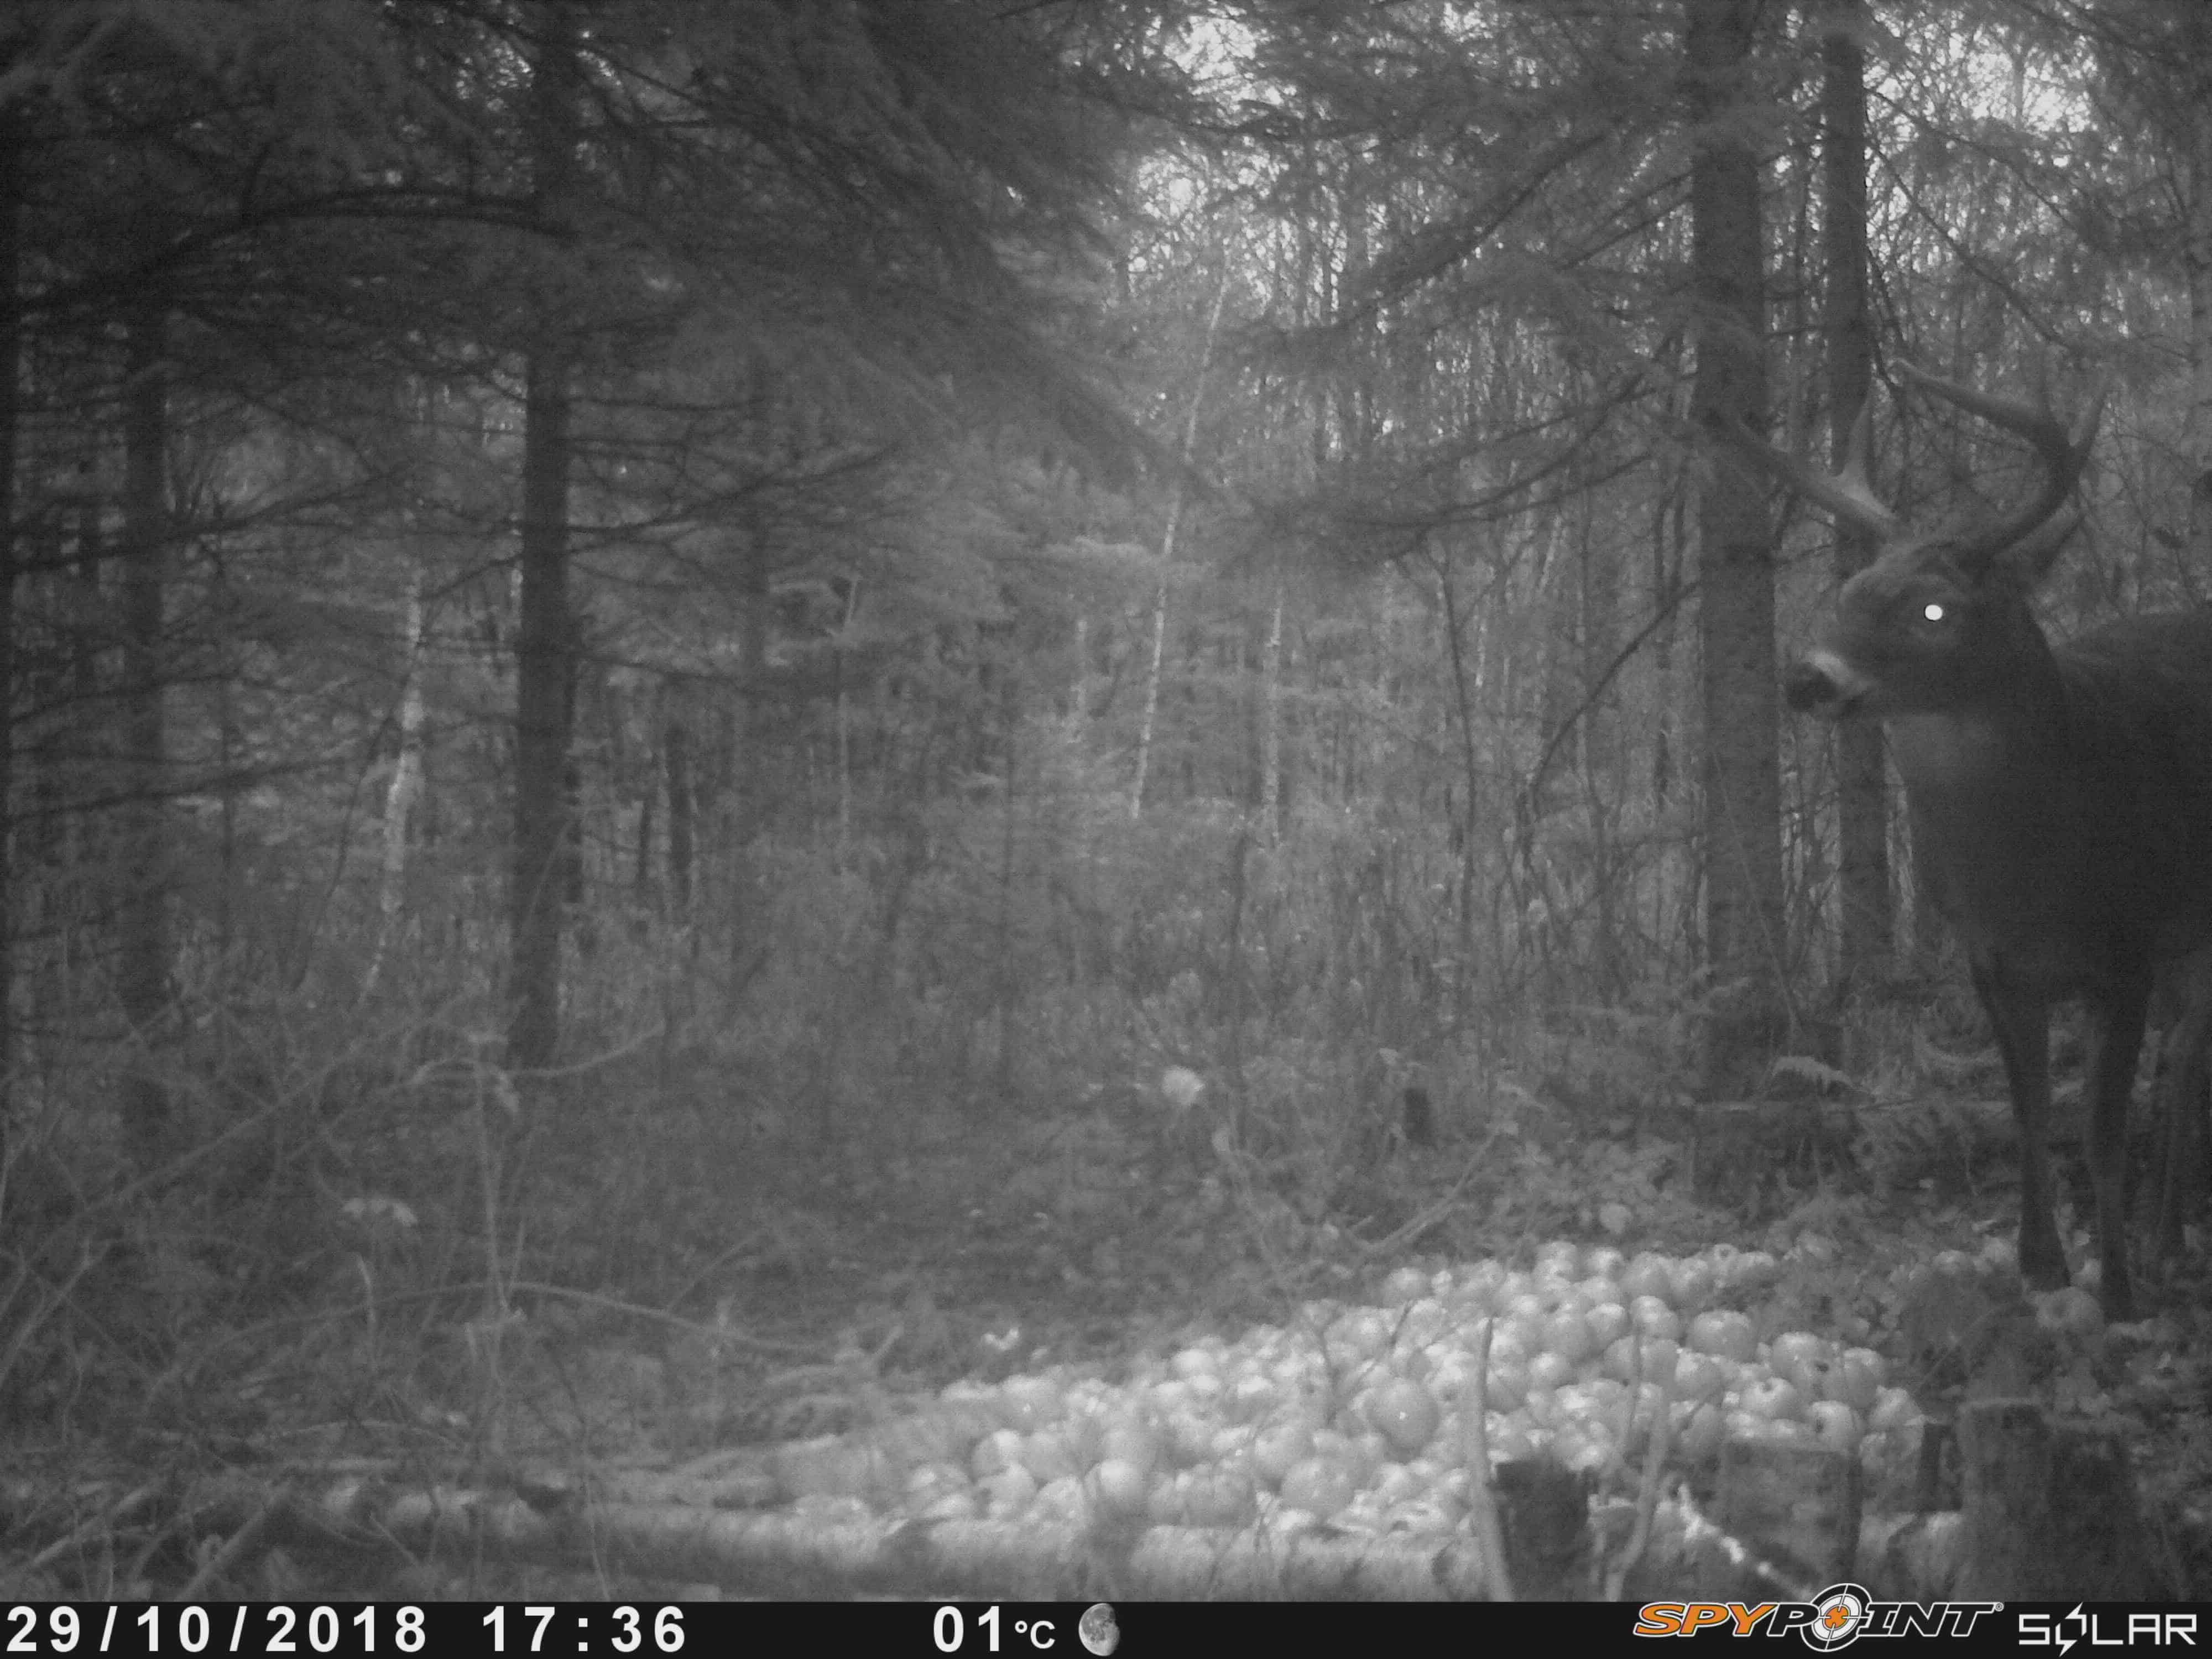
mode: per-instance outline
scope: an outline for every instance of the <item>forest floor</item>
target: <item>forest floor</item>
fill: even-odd
[[[2148,1287],[2149,1319],[2112,1332],[2060,1329],[2001,1272],[2018,1208],[2000,1101],[1929,1099],[1882,1122],[1814,1102],[1686,1118],[1665,1136],[1625,1126],[1446,1125],[1436,1146],[1413,1146],[1390,1124],[1328,1169],[1288,1146],[1271,1157],[1223,1150],[1205,1119],[1122,1099],[1042,1121],[1004,1112],[948,1111],[872,1146],[765,1142],[713,1225],[686,1215],[684,1247],[625,1286],[546,1243],[498,1292],[391,1294],[379,1315],[330,1279],[324,1307],[185,1339],[151,1404],[94,1411],[104,1366],[80,1365],[74,1413],[33,1427],[19,1417],[0,1506],[0,1577],[13,1595],[113,1597],[177,1594],[606,1596],[629,1589],[597,1576],[496,1561],[358,1565],[265,1544],[208,1582],[223,1541],[159,1504],[95,1525],[97,1504],[221,1469],[276,1483],[353,1468],[388,1480],[501,1482],[526,1471],[681,1468],[730,1449],[866,1432],[963,1381],[1090,1376],[1109,1388],[1194,1343],[1291,1322],[1312,1306],[1371,1304],[1391,1274],[1463,1271],[1486,1261],[1523,1270],[1560,1239],[1582,1246],[1581,1260],[1690,1259],[1719,1246],[1772,1257],[1751,1314],[1761,1339],[1797,1330],[1881,1354],[1893,1380],[1939,1416],[1972,1393],[2023,1393],[2119,1426],[2130,1440],[2154,1547],[2178,1590],[2212,1594],[2212,1320],[2201,1258]],[[1929,1273],[1938,1259],[1978,1268],[1965,1282]]]

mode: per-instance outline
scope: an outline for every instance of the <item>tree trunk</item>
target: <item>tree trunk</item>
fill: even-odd
[[[653,908],[655,893],[653,861],[656,835],[656,813],[659,793],[658,768],[648,755],[646,777],[639,795],[637,827],[633,871],[633,896],[641,912],[649,912]]]
[[[1659,620],[1653,646],[1655,720],[1650,783],[1653,804],[1662,808],[1671,801],[1677,775],[1674,660],[1677,631],[1684,586],[1681,558],[1689,536],[1686,529],[1687,479],[1679,471],[1669,478],[1654,510],[1651,530],[1650,590],[1653,611]]]
[[[364,1006],[375,993],[392,945],[405,912],[405,878],[410,824],[423,788],[426,712],[422,665],[425,628],[423,595],[425,572],[418,562],[411,575],[404,622],[406,652],[398,714],[398,750],[385,796],[381,867],[379,876],[379,928],[359,995]]]
[[[836,688],[836,755],[838,825],[838,854],[841,865],[851,848],[854,793],[851,692],[847,683],[848,650],[854,637],[860,587],[857,574],[848,584],[833,658]]]
[[[1160,570],[1154,599],[1150,629],[1151,643],[1144,700],[1138,732],[1135,773],[1130,793],[1130,815],[1133,821],[1140,818],[1158,717],[1159,685],[1163,672],[1170,585],[1169,580],[1170,562],[1182,503],[1179,483],[1172,501],[1164,538]]]
[[[1279,574],[1276,580],[1262,657],[1260,812],[1261,836],[1272,845],[1283,827],[1279,821],[1281,806],[1281,684],[1285,584]]]
[[[1771,530],[1762,483],[1731,446],[1712,445],[1700,507],[1701,636],[1705,727],[1705,948],[1713,985],[1707,1028],[1705,1086],[1715,1094],[1746,1093],[1759,1082],[1784,1033],[1780,975],[1784,954]],[[1763,283],[1758,161],[1748,142],[1747,69],[1757,6],[1750,0],[1687,0],[1686,39],[1692,155],[1692,255],[1698,338],[1693,413],[1699,425],[1764,425]]]
[[[122,749],[123,838],[118,852],[123,887],[117,984],[118,1001],[135,1049],[123,1085],[121,1112],[126,1136],[142,1168],[151,1168],[169,1151],[170,1101],[158,1059],[162,1018],[170,999],[171,951],[167,915],[168,828],[166,810],[166,716],[161,648],[168,529],[165,484],[166,394],[162,312],[150,300],[135,309],[129,325],[125,396],[125,471],[122,555],[124,638]]]
[[[1825,73],[1823,88],[1826,365],[1832,450],[1839,468],[1849,451],[1853,425],[1871,393],[1872,330],[1869,312],[1866,227],[1864,40],[1869,23],[1863,0],[1829,0],[1823,40]],[[1845,721],[1837,726],[1840,908],[1839,1003],[1863,994],[1888,972],[1893,945],[1893,901],[1887,846],[1889,811],[1881,727],[1875,720]],[[1839,582],[1870,563],[1876,549],[1871,534],[1838,522],[1835,562]]]
[[[19,357],[21,343],[21,149],[23,126],[16,109],[0,107],[0,1168],[6,1168],[15,1054],[13,1011],[15,967],[14,751],[15,740],[13,683],[18,554],[15,526]]]
[[[1478,822],[1484,805],[1482,792],[1484,774],[1474,726],[1480,681],[1480,660],[1471,662],[1467,632],[1473,624],[1473,606],[1461,606],[1454,580],[1455,566],[1449,556],[1439,556],[1435,562],[1439,614],[1442,617],[1451,697],[1447,720],[1457,736],[1462,785],[1461,803],[1449,812],[1449,840],[1459,862],[1455,921],[1455,1025],[1464,1021],[1476,1007],[1475,928],[1479,854]]]
[[[2188,125],[2185,258],[2191,307],[2190,393],[2185,418],[2185,459],[2191,481],[2186,533],[2188,574],[2192,582],[2212,581],[2212,9],[2200,3],[2186,7],[2188,61],[2193,72],[2184,117]]]
[[[564,823],[572,643],[567,591],[566,501],[569,459],[567,364],[557,347],[532,351],[526,368],[526,422],[518,667],[517,763],[512,905],[513,983],[507,1065],[514,1070],[540,1070],[550,1065],[558,1040]]]
[[[1138,737],[1135,775],[1130,794],[1131,819],[1140,817],[1155,731],[1164,648],[1170,575],[1185,494],[1180,473],[1173,484],[1162,544],[1159,576],[1153,608],[1150,661]],[[1224,268],[1207,323],[1182,441],[1180,460],[1187,469],[1193,455],[1204,388],[1229,283]]]
[[[670,688],[663,737],[663,760],[667,807],[669,897],[672,910],[679,921],[687,920],[691,907],[694,851],[694,794],[691,775],[690,732],[681,685]]]
[[[571,458],[569,364],[560,320],[547,318],[545,330],[526,359],[522,520],[520,531],[515,805],[511,904],[511,977],[507,1066],[517,1072],[543,1071],[552,1063],[560,1031],[560,978],[574,635],[568,592],[568,495]],[[574,22],[565,4],[547,7],[548,27],[533,81],[536,183],[542,217],[556,220],[573,161],[576,77]]]
[[[769,745],[773,732],[768,691],[774,548],[766,513],[755,504],[744,514],[740,574],[739,672],[743,688],[728,734],[725,775],[730,782],[723,822],[729,855],[726,921],[731,988],[742,987],[768,945],[769,914],[757,842],[768,824]],[[774,412],[764,392],[758,399],[757,439],[764,453],[775,453]]]
[[[1585,655],[1580,629],[1582,609],[1579,570],[1572,559],[1553,557],[1541,578],[1542,652],[1539,698],[1539,752],[1546,762],[1532,791],[1531,811],[1539,823],[1559,811],[1571,796],[1573,775],[1581,769],[1585,727],[1582,723],[1580,705]]]
[[[1579,586],[1577,628],[1582,645],[1578,692],[1583,730],[1581,745],[1586,775],[1595,781],[1607,805],[1619,799],[1622,763],[1619,684],[1616,658],[1620,647],[1620,606],[1627,579],[1622,542],[1614,532],[1613,508],[1601,506],[1594,492],[1578,509],[1577,580]],[[1596,519],[1601,509],[1608,520],[1605,533],[1598,534]]]

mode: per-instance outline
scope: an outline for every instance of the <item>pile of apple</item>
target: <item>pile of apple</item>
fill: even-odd
[[[1916,1447],[1920,1415],[1905,1391],[1887,1386],[1881,1356],[1798,1330],[1761,1340],[1749,1316],[1714,1304],[1750,1298],[1778,1274],[1772,1255],[1723,1246],[1680,1257],[1548,1243],[1527,1271],[1489,1262],[1431,1273],[1404,1267],[1388,1278],[1377,1306],[1310,1302],[1292,1322],[1196,1342],[1166,1358],[1139,1360],[1120,1384],[1066,1370],[948,1387],[930,1409],[860,1433],[780,1448],[776,1475],[803,1512],[892,1511],[931,1519],[979,1517],[1081,1527],[1098,1521],[1284,1529],[1324,1522],[1337,1528],[1443,1534],[1459,1526],[1467,1508],[1468,1460],[1478,1446],[1494,1462],[1547,1455],[1582,1471],[1638,1470],[1662,1413],[1677,1464],[1711,1457],[1726,1436],[1819,1442],[1889,1468]],[[1467,1419],[1479,1398],[1485,1415],[1479,1439]],[[1486,1328],[1488,1366],[1475,1387]]]

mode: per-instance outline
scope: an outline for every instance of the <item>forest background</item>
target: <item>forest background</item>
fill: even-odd
[[[1877,744],[1784,718],[1776,669],[1855,554],[1699,431],[1741,416],[1805,455],[1835,450],[1871,390],[1881,489],[1905,507],[2021,492],[2027,458],[1897,390],[1897,361],[2071,410],[2107,398],[2081,536],[2045,598],[2054,631],[2203,595],[2212,574],[2212,11],[2190,0],[1006,4],[650,0],[31,0],[0,27],[0,1389],[17,1424],[106,1433],[176,1409],[192,1436],[304,1387],[360,1419],[422,1415],[521,1309],[855,1330],[878,1308],[921,1357],[950,1364],[1038,1298],[1107,1314],[1273,1296],[1385,1248],[1497,1249],[1544,1231],[1729,1227],[1881,1181],[1922,1127],[1871,1110],[1756,1183],[1697,1188],[1690,1105],[1786,1087],[1878,1104],[1972,1069],[1981,1034],[1922,892]]]

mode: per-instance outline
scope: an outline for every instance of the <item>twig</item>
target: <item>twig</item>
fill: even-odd
[[[1635,1523],[1626,1545],[1606,1577],[1605,1595],[1616,1601],[1623,1597],[1627,1576],[1640,1560],[1648,1545],[1659,1494],[1660,1480],[1671,1440],[1674,1379],[1670,1377],[1660,1381],[1660,1392],[1638,1494]],[[1643,1373],[1644,1342],[1640,1336],[1634,1346],[1636,1383],[1632,1383],[1630,1397],[1631,1423]]]
[[[1706,1517],[1699,1510],[1686,1492],[1679,1498],[1685,1522],[1685,1543],[1692,1548],[1708,1541],[1715,1545],[1735,1568],[1748,1571],[1795,1601],[1811,1601],[1818,1593],[1817,1582],[1805,1583],[1788,1570],[1758,1555],[1750,1547]]]
[[[769,1235],[770,1229],[761,1225],[744,1234],[733,1244],[696,1272],[669,1300],[666,1310],[673,1317],[673,1310],[712,1275],[752,1248],[756,1242]]]
[[[1451,1212],[1477,1169],[1483,1166],[1491,1146],[1498,1136],[1493,1132],[1468,1160],[1449,1191],[1382,1240],[1370,1243],[1353,1239],[1364,1258],[1370,1261],[1395,1254],[1402,1245],[1437,1223]]]
[[[150,1500],[160,1488],[150,1483],[131,1490],[110,1506],[90,1517],[23,1565],[18,1571],[22,1575],[35,1574],[101,1529],[111,1529]]]
[[[223,1577],[248,1551],[254,1548],[286,1504],[282,1493],[270,1497],[220,1549],[215,1552],[178,1594],[176,1599],[188,1603],[203,1598],[212,1583]]]
[[[1467,1401],[1462,1434],[1469,1479],[1468,1495],[1471,1526],[1493,1573],[1494,1600],[1507,1601],[1516,1600],[1505,1554],[1503,1534],[1491,1480],[1486,1430],[1487,1369],[1494,1322],[1486,1317],[1480,1322],[1472,1370],[1472,1397]]]
[[[511,1295],[550,1297],[646,1319],[693,1334],[711,1337],[734,1346],[765,1353],[801,1355],[818,1352],[815,1346],[748,1336],[724,1327],[701,1323],[652,1307],[633,1304],[592,1292],[537,1281],[515,1280],[507,1287]]]

